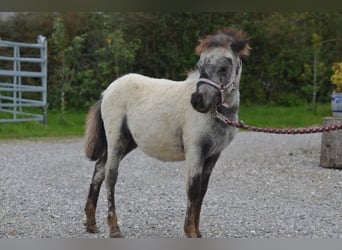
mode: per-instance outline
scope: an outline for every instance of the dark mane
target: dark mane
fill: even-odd
[[[204,51],[208,49],[218,47],[222,47],[228,49],[230,48],[231,44],[243,41],[249,40],[249,39],[246,34],[242,31],[235,30],[227,27],[221,30],[218,30],[215,35],[210,35],[206,36],[202,39],[200,39],[200,43],[196,48],[196,54],[199,55]],[[250,48],[247,43],[247,45],[240,51],[240,56],[246,56],[249,54]]]

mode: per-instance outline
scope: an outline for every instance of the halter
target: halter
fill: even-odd
[[[229,108],[229,106],[225,101],[225,93],[224,93],[226,89],[229,89],[230,92],[234,90],[236,86],[236,83],[233,81],[227,84],[228,85],[221,84],[212,80],[205,78],[199,78],[198,82],[197,83],[197,89],[199,86],[201,81],[202,84],[207,84],[219,90],[220,92],[221,100],[219,104],[217,106],[221,105],[227,108]]]
[[[236,82],[234,81],[232,81],[227,84],[223,84],[212,80],[207,78],[199,78],[197,82],[197,88],[199,87],[201,83],[203,84],[207,84],[215,88],[220,91],[221,100],[219,104],[216,106],[222,106],[226,108],[229,108],[229,106],[225,101],[225,91],[227,88],[229,93],[230,92],[236,89]],[[242,61],[240,60],[238,63],[238,65],[236,75],[238,74],[240,70],[242,65]]]

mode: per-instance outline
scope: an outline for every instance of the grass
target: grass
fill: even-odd
[[[63,121],[59,112],[57,111],[48,111],[47,117],[48,121],[47,126],[39,122],[8,123],[0,123],[0,139],[17,139],[26,138],[49,137],[59,137],[82,136],[84,133],[84,128],[87,111],[67,111],[64,117],[65,117],[64,121]]]
[[[317,126],[322,125],[324,117],[331,116],[330,104],[319,104],[315,112],[312,111],[309,106],[288,107],[270,106],[264,106],[260,105],[254,106],[245,106],[243,105],[240,107],[239,118],[246,123],[244,124],[262,127],[277,127],[281,128]],[[46,125],[37,122],[15,123],[0,123],[0,139],[14,139],[31,138],[29,139],[47,137],[66,137],[83,136],[86,116],[87,111],[66,111],[64,123],[58,111],[48,111],[48,124]]]
[[[330,104],[318,104],[314,112],[311,105],[305,105],[293,107],[269,106],[240,106],[239,119],[244,121],[245,125],[250,125],[262,127],[287,128],[298,128],[316,126],[321,126],[323,123],[323,118],[332,115],[331,110]]]

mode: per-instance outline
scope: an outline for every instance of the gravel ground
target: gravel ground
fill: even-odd
[[[202,210],[201,223],[202,235],[207,238],[272,238],[276,237],[325,238],[342,238],[342,170],[319,168],[321,134],[292,136],[288,135],[271,135],[245,132],[238,134],[231,144],[223,153],[214,170]],[[83,211],[93,169],[93,162],[88,161],[84,156],[82,138],[46,141],[0,141],[0,238],[98,238],[107,237],[108,233],[106,222],[106,207],[105,189],[101,190],[97,214],[100,233],[96,234],[86,233],[83,225],[85,218]],[[140,150],[135,150],[125,158],[121,165],[117,189],[117,211],[123,234],[129,238],[183,238],[183,221],[186,203],[184,163],[164,163],[145,156]]]

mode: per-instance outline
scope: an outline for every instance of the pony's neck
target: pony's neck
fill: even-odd
[[[200,76],[200,74],[198,70],[194,70],[190,72],[189,72],[186,80],[198,80]]]

